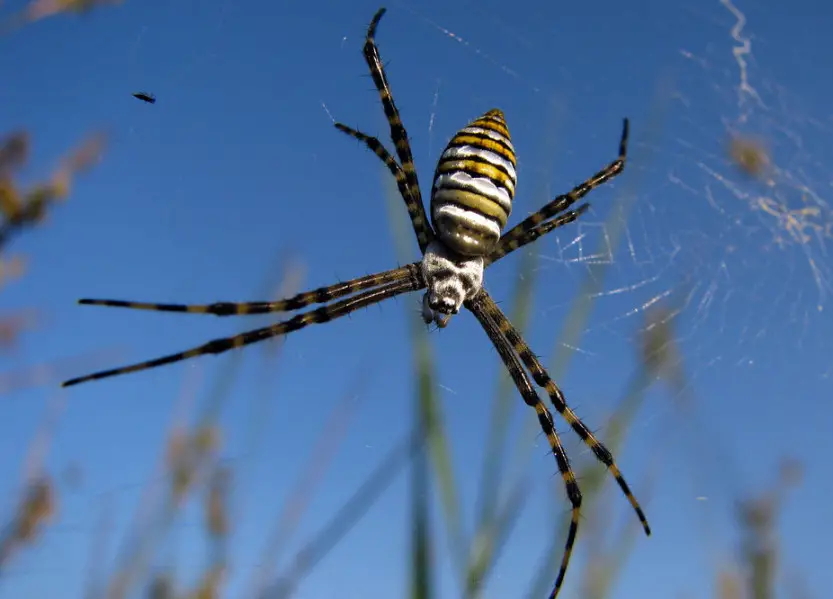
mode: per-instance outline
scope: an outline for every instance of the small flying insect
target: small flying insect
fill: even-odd
[[[142,92],[141,92],[131,94],[136,98],[148,103],[152,104],[156,104],[156,99],[154,95],[147,93]]]

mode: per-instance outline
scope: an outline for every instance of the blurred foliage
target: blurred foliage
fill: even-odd
[[[23,10],[8,17],[0,26],[0,34],[10,32],[24,25],[66,13],[84,15],[99,7],[121,4],[124,0],[32,0]]]
[[[769,151],[761,140],[735,135],[730,138],[729,145],[729,157],[739,170],[751,177],[762,179],[768,175],[772,166]]]
[[[444,430],[434,358],[424,326],[416,314],[410,315],[414,374],[414,430],[391,450],[339,510],[317,526],[318,531],[288,561],[282,557],[355,412],[362,379],[335,404],[299,480],[278,514],[262,552],[262,570],[253,574],[247,596],[259,599],[292,597],[299,584],[366,513],[408,463],[411,468],[411,513],[405,525],[411,533],[409,596],[416,599],[437,597],[435,549],[443,541],[448,545],[462,598],[480,597],[533,487],[528,475],[509,476],[508,457],[518,460],[531,448],[529,429],[516,436],[513,453],[508,423],[519,398],[507,375],[499,367],[484,455],[475,529],[466,535],[448,439]],[[113,571],[104,572],[109,526],[106,509],[94,540],[85,597],[119,599],[140,594],[151,599],[205,599],[221,597],[234,556],[228,555],[227,542],[236,527],[233,494],[241,491],[241,473],[223,460],[219,417],[240,368],[241,352],[235,352],[223,363],[197,417],[188,425],[182,416],[171,426],[161,465],[163,489],[149,481],[131,527],[121,540]],[[7,284],[26,274],[24,258],[5,255],[15,236],[37,229],[56,205],[68,199],[75,177],[95,164],[104,147],[104,136],[95,134],[74,148],[47,179],[24,188],[16,177],[29,158],[31,143],[27,131],[17,130],[0,139],[0,284]],[[786,461],[773,488],[755,497],[738,500],[736,518],[741,537],[735,564],[725,564],[714,576],[717,599],[773,599],[779,579],[778,515],[788,490],[800,483],[800,465]],[[650,388],[662,382],[672,398],[693,404],[673,326],[681,310],[672,303],[649,310],[640,332],[635,367],[604,430],[605,442],[615,455],[621,449]],[[590,549],[583,571],[570,571],[580,582],[581,598],[598,599],[608,597],[640,531],[632,523],[615,532],[605,525],[612,510],[602,492],[607,472],[589,459],[579,459],[576,467],[584,495],[583,520],[589,524],[578,540]],[[42,466],[61,405],[55,400],[48,405],[41,430],[33,438],[19,495],[0,533],[0,579],[15,555],[42,539],[44,529],[56,519],[59,487]],[[190,582],[179,580],[168,540],[174,524],[191,503],[202,506],[204,539],[209,551],[201,576]],[[591,310],[592,298],[604,280],[604,267],[591,268],[577,296],[555,347],[575,347]],[[537,260],[533,251],[521,254],[509,316],[522,334],[530,322]],[[4,30],[66,12],[80,13],[121,0],[37,0],[6,20]],[[753,176],[763,175],[769,156],[758,142],[733,137],[729,151],[739,168]],[[517,572],[519,579],[533,578],[529,597],[543,597],[552,582],[564,535],[560,534],[542,560],[539,572]],[[26,310],[0,317],[0,350],[13,351],[20,335],[32,327],[34,312]],[[411,235],[402,216],[401,199],[393,189],[388,204],[400,261],[410,261]],[[21,375],[2,379],[0,391],[4,395],[21,386],[51,382],[48,364]],[[276,297],[287,297],[300,288],[298,265],[283,263]],[[264,369],[273,377],[281,340],[263,345]],[[616,223],[623,223],[633,195],[625,195],[621,211],[611,215],[611,237],[616,237]],[[557,378],[565,369],[569,356],[559,349],[552,371]],[[660,469],[649,471],[640,493],[647,498]],[[264,378],[261,406],[271,402],[272,385]],[[193,391],[181,394],[179,407],[192,404]],[[72,464],[73,478],[80,485],[82,466]],[[442,519],[431,518],[436,497]],[[258,430],[252,429],[252,453]],[[660,124],[662,109],[654,111]]]
[[[105,138],[102,134],[94,135],[83,142],[64,159],[49,178],[26,189],[21,189],[14,180],[15,172],[26,162],[29,152],[29,139],[27,133],[19,131],[11,134],[0,140],[0,215],[3,219],[0,225],[0,251],[4,250],[12,236],[42,223],[50,210],[56,203],[64,201],[69,196],[74,176],[89,169],[99,158],[105,143]]]
[[[26,262],[19,256],[7,256],[8,246],[15,236],[41,225],[55,204],[65,201],[69,197],[75,176],[87,170],[97,161],[105,142],[103,135],[92,135],[64,157],[49,178],[24,188],[17,180],[18,173],[29,159],[31,142],[27,131],[17,130],[0,136],[0,246],[0,283],[7,284],[23,276]],[[47,432],[34,437],[19,499],[8,522],[0,534],[0,575],[17,553],[37,540],[47,522],[53,517],[57,509],[56,489],[52,477],[44,471],[45,447],[48,443],[54,421],[52,408],[58,404],[50,404],[44,427]],[[0,314],[0,349],[10,351],[15,348],[20,336],[37,322],[36,313],[30,309],[24,309],[11,314]]]
[[[47,520],[55,513],[55,501],[53,484],[48,477],[42,476],[27,484],[19,505],[14,516],[0,539],[0,572],[16,549],[35,540],[37,533],[41,531]]]

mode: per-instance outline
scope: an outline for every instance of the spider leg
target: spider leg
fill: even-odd
[[[618,157],[601,170],[574,188],[566,194],[558,196],[535,213],[529,216],[503,235],[493,253],[502,256],[513,250],[512,246],[527,233],[543,222],[566,210],[592,190],[620,174],[624,169],[627,156],[627,147],[629,132],[629,120],[624,118],[622,134],[620,139]]]
[[[421,201],[413,201],[406,175],[402,168],[379,140],[375,137],[370,136],[341,123],[335,123],[335,127],[340,131],[359,140],[380,158],[394,177],[400,194],[405,201],[408,212],[422,250],[423,239],[427,240],[426,247],[433,234],[421,236],[421,232],[432,231],[426,221],[426,216]]]
[[[247,315],[294,311],[313,304],[322,304],[354,293],[413,278],[415,273],[419,268],[419,262],[402,267],[357,278],[347,281],[301,293],[287,299],[268,302],[217,302],[210,304],[178,304],[154,303],[104,299],[79,299],[78,304],[157,311],[203,314],[212,314],[218,316]]]
[[[587,446],[591,449],[597,459],[603,463],[614,478],[634,509],[647,535],[651,534],[650,527],[643,511],[615,462],[611,453],[592,433],[567,404],[562,391],[550,377],[528,345],[486,291],[482,290],[475,299],[480,305],[480,309],[487,313],[489,318],[493,320],[501,334],[511,346],[531,374],[536,383],[547,391],[555,408]],[[562,475],[568,488],[568,494],[573,505],[573,511],[567,545],[559,574],[550,596],[553,599],[557,596],[564,578],[578,525],[578,517],[581,498],[577,485],[574,489],[570,489],[570,480],[572,473],[566,474],[562,469]]]
[[[218,354],[271,338],[288,334],[314,324],[325,323],[349,314],[360,308],[369,306],[395,296],[422,288],[425,284],[421,273],[415,271],[414,275],[407,279],[394,282],[310,311],[298,314],[288,320],[230,337],[217,339],[191,349],[147,361],[113,369],[94,373],[62,382],[62,388],[86,382],[148,369],[209,354]]]
[[[548,233],[552,230],[575,221],[588,209],[590,205],[586,203],[574,209],[543,222],[523,233],[521,236],[509,241],[505,244],[499,243],[495,249],[486,257],[485,262],[486,265],[492,264],[517,249],[535,241],[540,237]]]
[[[363,53],[375,86],[378,92],[389,125],[391,137],[405,177],[408,193],[403,195],[421,251],[424,253],[427,246],[434,239],[434,233],[428,221],[423,203],[407,132],[401,120],[399,112],[394,102],[375,40],[375,34],[378,24],[386,10],[381,7],[372,19],[367,31]]]
[[[551,413],[538,396],[520,362],[516,350],[502,331],[499,323],[486,300],[489,296],[485,290],[481,290],[476,297],[466,303],[466,307],[474,314],[496,348],[524,402],[535,410],[539,422],[554,455],[565,486],[566,492],[572,507],[571,520],[565,545],[565,550],[556,580],[551,598],[556,596],[563,582],[570,560],[578,530],[582,496],[567,454],[556,431]]]
[[[603,463],[614,478],[636,513],[646,533],[650,535],[650,527],[640,505],[634,496],[615,462],[611,452],[601,443],[568,405],[562,391],[551,378],[529,346],[490,296],[484,290],[482,302],[485,308],[497,322],[501,331],[508,339],[524,364],[528,368],[536,383],[547,391],[555,408],[575,432],[592,451],[598,460]]]

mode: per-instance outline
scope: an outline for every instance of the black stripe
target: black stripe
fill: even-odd
[[[484,214],[468,206],[466,206],[452,200],[432,200],[433,208],[439,208],[443,206],[450,205],[456,206],[464,211],[473,213],[493,222],[497,225],[499,230],[503,230],[499,221],[490,215]],[[452,215],[446,215],[446,218],[452,218],[456,226],[467,230],[480,233],[480,230],[474,230],[466,226],[456,217]]]
[[[509,145],[504,139],[495,139],[483,133],[460,130],[455,135],[449,143],[447,147],[459,147],[463,145],[469,145],[471,144],[459,142],[455,143],[456,138],[459,136],[466,136],[484,140],[489,140],[503,147],[513,158],[513,159],[505,158],[514,164],[515,160],[514,160],[515,155],[514,148]]]
[[[443,182],[442,186],[435,188],[441,190],[457,190],[466,191],[485,199],[489,201],[500,208],[502,212],[506,215],[507,219],[511,213],[511,208],[512,198],[510,193],[510,207],[508,211],[499,202],[484,194],[479,190],[474,188],[474,184],[453,180]],[[437,200],[431,200],[441,203],[453,203],[448,200],[439,197]],[[467,206],[465,207],[480,214],[480,211]],[[492,179],[487,177],[490,181]],[[502,185],[497,186],[502,187]]]
[[[446,162],[458,162],[462,160],[468,160],[493,167],[505,174],[505,175],[517,185],[516,175],[514,176],[502,165],[493,163],[478,155],[468,155],[463,158],[446,157],[444,152],[439,161],[435,174],[435,181],[439,174],[443,174],[450,173],[454,171],[462,171],[481,178],[483,175],[479,173],[474,173],[462,167],[455,167],[440,173],[440,166]],[[487,177],[502,188],[502,183],[496,181],[491,177]],[[453,147],[462,147],[466,146],[471,147],[468,143],[463,145]],[[486,148],[479,148],[484,151],[490,151]],[[514,190],[511,194],[514,195]]]

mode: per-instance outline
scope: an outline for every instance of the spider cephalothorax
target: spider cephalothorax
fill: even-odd
[[[458,313],[465,301],[473,299],[482,287],[484,270],[484,257],[466,257],[455,253],[442,242],[435,239],[427,248],[421,263],[422,273],[426,283],[427,290],[423,297],[422,314],[425,324],[435,323],[441,328],[446,326],[451,316]]]
[[[475,316],[494,346],[525,403],[533,408],[559,468],[572,510],[564,555],[549,599],[555,598],[564,580],[580,522],[581,492],[547,406],[542,402],[534,385],[545,391],[556,411],[608,469],[636,512],[647,534],[651,534],[646,518],[609,451],[569,407],[563,393],[514,326],[483,287],[484,270],[494,262],[559,227],[576,220],[589,208],[587,203],[576,205],[588,192],[621,173],[625,165],[629,123],[625,118],[617,158],[567,193],[560,195],[504,233],[517,183],[515,154],[502,111],[490,110],[454,135],[437,163],[430,199],[432,227],[427,219],[408,138],[392,96],[374,38],[377,25],[385,11],[380,8],[369,25],[363,51],[386,114],[398,162],[378,139],[336,122],[337,129],[359,140],[378,156],[395,179],[413,226],[423,259],[405,266],[323,287],[279,301],[190,305],[95,299],[78,300],[83,304],[161,311],[213,314],[222,316],[295,311],[314,304],[324,304],[280,322],[228,338],[217,339],[191,349],[144,362],[82,376],[63,383],[67,386],[148,369],[208,354],[216,354],[339,318],[362,308],[405,293],[426,289],[422,302],[422,318],[443,327],[463,306]]]

